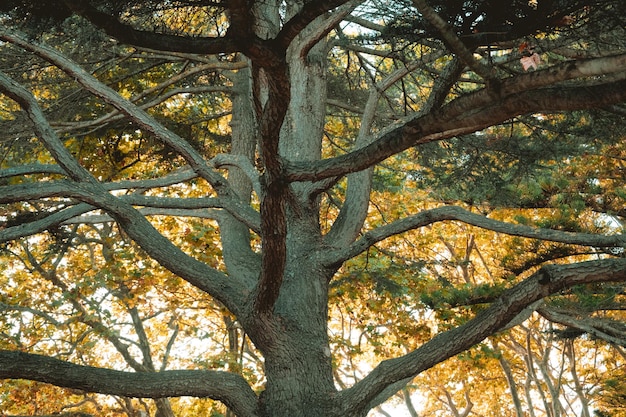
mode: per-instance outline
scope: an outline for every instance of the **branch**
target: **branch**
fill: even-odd
[[[286,168],[288,181],[318,181],[326,178],[339,177],[349,173],[361,171],[413,146],[475,132],[488,127],[496,125],[519,115],[541,112],[554,112],[570,110],[578,110],[602,107],[618,103],[626,99],[626,81],[621,81],[589,86],[544,88],[520,92],[505,96],[496,97],[483,90],[452,101],[437,111],[415,117],[404,124],[383,132],[376,141],[365,147],[337,157],[323,160],[315,163],[291,162]]]
[[[95,178],[70,154],[49,124],[42,110],[31,93],[19,84],[7,76],[2,72],[0,72],[0,92],[2,92],[17,103],[24,109],[34,126],[34,130],[39,136],[44,145],[64,172],[75,181],[96,182]]]
[[[11,311],[18,311],[27,312],[35,316],[39,316],[48,322],[56,327],[60,327],[62,324],[49,314],[43,311],[24,306],[2,303],[4,302],[0,302],[0,312]]]
[[[345,201],[338,215],[325,239],[330,245],[344,246],[352,243],[359,233],[367,216],[373,170],[369,169],[364,171],[351,174],[347,176],[348,183]],[[393,72],[369,89],[370,93],[361,118],[361,122],[356,142],[355,148],[362,148],[373,141],[372,130],[379,101],[385,91],[406,75],[422,65],[422,61],[415,61],[405,66],[400,68]]]
[[[508,223],[492,219],[466,210],[456,206],[444,206],[415,214],[374,229],[366,233],[358,240],[346,248],[335,251],[332,257],[328,260],[328,264],[337,264],[360,254],[376,243],[395,235],[426,226],[437,222],[454,220],[485,229],[504,234],[523,237],[577,245],[599,247],[626,247],[626,235],[622,234],[616,235],[604,235],[569,232]]]
[[[458,37],[450,25],[444,20],[429,6],[425,0],[413,0],[413,4],[420,12],[424,18],[438,30],[441,35],[443,40],[453,53],[471,69],[482,78],[486,80],[491,80],[495,79],[495,72],[494,68],[482,64],[474,58],[472,53]]]
[[[92,205],[82,203],[58,211],[37,220],[8,227],[0,227],[0,243],[6,242],[24,237],[31,236],[45,231],[53,227],[67,222],[71,219],[75,218],[95,209]]]
[[[139,194],[131,194],[118,197],[118,202],[146,208],[139,210],[143,215],[164,215],[209,218],[216,218],[216,213],[209,213],[206,209],[227,207],[228,202],[218,198],[176,198],[147,196]],[[97,208],[93,205],[84,203],[71,206],[57,211],[34,221],[0,229],[0,243],[39,233],[59,224],[100,223],[114,220],[114,216],[105,215],[96,217],[82,218],[80,216]],[[0,186],[0,204],[4,204],[58,197],[88,199],[87,195],[81,192],[71,182],[63,181],[50,181],[34,184],[30,183],[7,186]],[[237,213],[236,218],[256,233],[260,233],[260,221],[258,212],[251,209]],[[163,183],[165,179],[148,180],[152,185],[157,186]],[[135,186],[141,184],[146,186],[147,182],[137,181],[128,181]],[[106,189],[121,189],[112,186],[122,184],[110,183]],[[172,181],[178,176],[173,176],[168,179]]]
[[[296,15],[287,22],[285,24],[276,37],[276,40],[283,49],[287,49],[293,40],[314,20],[318,17],[337,7],[349,2],[354,3],[356,2],[353,0],[324,0],[320,1],[308,1]]]
[[[90,128],[95,128],[103,125],[109,123],[124,119],[127,116],[116,109],[95,119],[78,122],[67,122],[55,123],[54,126],[58,128],[59,133],[69,132],[74,130]],[[168,90],[165,94],[156,97],[150,101],[135,105],[138,109],[145,110],[158,106],[170,98],[176,95],[197,94],[208,92],[222,92],[227,89],[223,87],[214,87],[203,86],[199,87],[183,87]],[[223,112],[212,116],[216,119],[222,117],[227,116],[230,112]],[[134,97],[127,100],[133,103],[137,101]]]
[[[232,53],[240,51],[237,42],[231,37],[200,37],[175,35],[137,30],[132,27],[121,22],[113,16],[98,10],[87,2],[78,0],[64,0],[65,5],[76,14],[88,20],[95,26],[103,30],[110,36],[123,43],[162,51],[203,54]]]
[[[549,321],[580,330],[604,341],[621,346],[626,347],[626,332],[623,328],[623,322],[607,319],[588,317],[590,318],[577,318],[565,312],[557,311],[546,307],[542,307],[536,311],[543,317]]]
[[[79,365],[44,356],[20,352],[0,350],[0,379],[25,379],[48,383],[61,387],[81,390],[87,392],[129,397],[148,398],[159,398],[185,396],[206,397],[223,402],[240,417],[254,417],[258,416],[256,395],[248,384],[241,376],[227,372],[195,370],[132,373]]]
[[[66,175],[65,171],[56,165],[42,164],[30,164],[32,165],[27,165],[0,170],[0,178],[7,178],[26,175],[37,174],[55,174]]]
[[[251,217],[253,211],[248,205],[243,203],[231,189],[226,179],[213,169],[209,163],[186,141],[160,124],[150,115],[122,97],[116,92],[99,81],[80,67],[51,48],[32,44],[14,34],[0,32],[0,39],[13,43],[36,54],[54,64],[69,75],[76,79],[86,89],[115,107],[127,115],[142,127],[151,132],[181,154],[187,161],[193,170],[209,182],[226,202],[223,207],[236,218],[240,218],[239,213],[246,213]],[[71,175],[81,175],[75,178],[84,181],[95,181],[95,179],[71,157],[47,122],[33,97],[22,87],[5,77],[3,87],[10,88],[11,97],[15,99],[29,111],[37,113],[36,118],[32,117],[39,134],[52,152],[51,143],[60,148],[57,155],[53,153],[61,166]]]
[[[249,291],[249,283],[240,277],[232,276],[228,277],[223,273],[188,255],[175,245],[158,231],[140,212],[121,199],[110,194],[99,183],[80,183],[65,181],[57,181],[33,184],[24,184],[0,187],[0,203],[6,203],[50,197],[61,197],[78,200],[103,210],[114,218],[123,230],[154,259],[167,269],[203,291],[213,296],[221,302],[235,314],[239,314]],[[1,236],[9,230],[0,231]]]
[[[193,171],[188,165],[175,170],[161,177],[149,179],[137,180],[123,180],[115,182],[102,184],[109,190],[138,189],[143,190],[153,188],[159,188],[181,183],[197,178],[198,174]]]
[[[350,388],[341,392],[337,399],[347,412],[361,409],[371,402],[381,392],[388,386],[398,381],[413,377],[455,355],[468,349],[504,327],[529,305],[545,297],[575,285],[606,282],[626,282],[626,259],[606,259],[566,265],[552,265],[544,267],[527,279],[504,292],[491,306],[477,314],[473,319],[463,325],[439,334],[417,349],[401,357],[381,362],[370,374]]]
[[[252,164],[244,155],[224,154],[219,154],[210,161],[215,168],[232,167],[237,167],[243,172],[250,181],[257,196],[261,196],[261,187],[259,179],[259,173]]]
[[[344,3],[331,14],[323,14],[317,17],[314,23],[310,25],[307,30],[302,29],[298,35],[293,38],[289,45],[288,54],[297,54],[301,57],[306,57],[313,46],[323,39],[348,15],[360,4],[363,3],[363,0],[350,0],[341,2]],[[305,9],[291,20],[296,21]],[[316,7],[318,2],[312,2]],[[288,26],[284,26],[283,31],[288,28]],[[311,6],[311,3],[304,8]],[[282,32],[277,36],[280,37]],[[289,25],[291,21],[286,23]]]
[[[37,55],[56,66],[78,82],[88,91],[110,104],[128,116],[141,127],[152,133],[159,139],[173,148],[187,161],[194,171],[207,180],[220,194],[233,196],[225,179],[211,168],[200,154],[186,141],[160,124],[150,115],[121,96],[115,91],[98,80],[82,68],[53,49],[46,46],[34,44],[13,33],[6,31],[0,31],[0,39],[14,44]]]
[[[214,210],[198,209],[173,209],[151,208],[139,208],[138,211],[145,217],[154,216],[185,217],[219,220],[221,216],[219,212]],[[114,218],[106,214],[100,215],[94,215],[77,216],[63,222],[61,223],[64,225],[77,224],[99,224],[103,223],[114,222]]]
[[[133,205],[163,209],[196,210],[214,208],[224,208],[228,207],[228,201],[220,198],[179,198],[146,196],[138,194],[132,194],[120,197],[121,200]],[[240,221],[256,233],[260,233],[260,220],[258,212],[249,207],[249,210],[242,211],[238,211],[233,217]]]

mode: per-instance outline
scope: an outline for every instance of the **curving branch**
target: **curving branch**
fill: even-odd
[[[297,54],[304,58],[315,45],[327,35],[356,8],[360,4],[365,0],[344,0],[330,3],[342,3],[332,14],[323,13],[315,18],[315,23],[310,25],[310,29],[305,29],[306,25],[301,28],[295,35],[291,33],[282,40],[286,42],[292,35],[293,37],[287,44],[290,53]],[[322,2],[310,2],[295,16],[289,21],[286,24],[278,35],[277,39],[281,41],[281,35],[287,35],[290,30],[295,30],[300,21],[304,22],[312,16],[308,16],[311,8],[319,7]]]
[[[215,168],[234,167],[239,168],[246,176],[250,180],[253,189],[257,196],[261,196],[261,186],[259,178],[259,174],[248,158],[243,155],[225,154],[219,154],[210,161]]]
[[[198,177],[198,174],[193,171],[189,166],[184,166],[160,177],[147,179],[135,180],[122,180],[103,184],[107,190],[111,190],[134,189],[141,190],[164,187],[185,182]]]
[[[64,133],[74,131],[79,129],[96,128],[100,127],[106,124],[124,119],[127,116],[116,109],[95,119],[79,122],[66,122],[53,124],[59,133]],[[150,101],[137,105],[138,109],[146,110],[159,105],[175,95],[194,94],[209,92],[220,92],[226,90],[226,88],[220,88],[203,86],[199,87],[177,88],[169,90],[164,94],[157,97]],[[212,116],[215,118],[225,117],[231,113],[223,112]],[[136,100],[131,99],[128,100],[134,103]]]
[[[205,397],[221,401],[240,417],[258,417],[257,396],[243,377],[228,372],[197,370],[186,370],[155,372],[125,372],[80,365],[44,356],[22,352],[0,350],[0,379],[27,379],[51,384],[61,387],[81,390],[87,392],[138,398],[160,398],[184,396]]]
[[[14,311],[27,312],[35,316],[40,317],[56,327],[59,327],[63,324],[57,320],[51,315],[43,311],[32,308],[25,306],[3,303],[5,302],[0,302],[0,312]]]
[[[395,235],[442,221],[458,221],[488,230],[509,235],[584,246],[603,247],[626,247],[626,235],[622,234],[614,235],[603,235],[583,233],[576,233],[509,223],[496,220],[477,214],[456,206],[445,206],[425,211],[398,220],[365,233],[361,238],[346,248],[335,250],[330,254],[326,263],[332,265],[342,262],[360,254],[376,243]]]
[[[381,362],[370,374],[350,388],[338,394],[338,401],[346,411],[366,409],[371,405],[373,400],[380,401],[379,393],[383,392],[387,386],[403,380],[407,380],[480,342],[490,335],[502,329],[529,305],[545,297],[575,285],[606,282],[626,282],[626,259],[606,259],[566,265],[546,265],[530,277],[506,291],[489,307],[479,313],[467,323],[448,331],[439,334],[417,349],[403,356]]]
[[[417,145],[470,133],[498,124],[522,114],[594,108],[612,105],[626,100],[626,82],[622,79],[602,82],[601,76],[615,74],[622,78],[626,69],[626,54],[564,63],[547,69],[513,77],[501,81],[498,87],[488,87],[454,100],[431,113],[414,115],[407,121],[384,132],[369,145],[340,156],[315,162],[290,162],[286,168],[286,178],[290,181],[316,181],[361,171],[395,154]],[[554,85],[579,78],[581,85]]]
[[[2,72],[0,72],[0,92],[2,92],[21,106],[27,114],[34,126],[35,132],[40,136],[41,140],[46,148],[66,175],[76,181],[81,181],[95,183],[95,179],[85,168],[81,166],[73,156],[69,153],[48,122],[42,110],[31,93],[19,84]]]
[[[218,220],[222,217],[222,213],[216,210],[196,209],[172,209],[150,208],[139,208],[138,210],[142,215],[147,217],[152,216],[185,217],[190,217],[200,219],[205,219]],[[72,218],[62,223],[63,225],[80,224],[98,224],[112,222],[116,220],[112,217],[106,214],[98,215],[95,214],[91,215],[86,215]]]
[[[145,215],[163,215],[206,218],[217,218],[221,215],[206,209],[222,209],[229,203],[219,198],[190,198],[186,199],[163,197],[147,196],[140,194],[130,194],[118,197],[119,201],[130,205],[144,207],[138,211]],[[22,237],[30,236],[44,231],[50,228],[61,224],[100,223],[114,220],[113,216],[105,215],[90,217],[80,217],[84,214],[97,209],[94,205],[85,203],[75,204],[68,200],[64,202],[66,207],[37,219],[17,225],[0,228],[0,242],[4,242]],[[0,203],[4,204],[45,199],[55,197],[78,198],[85,198],[70,181],[50,181],[33,184],[23,184],[0,187]],[[251,210],[243,212],[238,212],[236,218],[256,233],[260,233],[260,221],[258,212]],[[132,183],[135,187],[141,181]]]
[[[119,224],[122,229],[154,259],[167,269],[203,291],[215,297],[235,314],[241,314],[244,307],[244,302],[250,291],[250,283],[241,277],[233,276],[229,277],[188,255],[155,229],[143,214],[121,199],[110,194],[99,183],[92,183],[64,181],[51,182],[0,187],[0,203],[7,203],[51,197],[60,197],[77,200],[105,211]],[[12,228],[0,231],[0,236],[17,232]],[[27,224],[15,227],[30,227]]]
[[[337,217],[325,239],[330,245],[344,246],[353,242],[360,232],[367,215],[371,186],[373,168],[360,172],[356,172],[347,176],[348,183],[345,201]],[[355,145],[357,149],[366,146],[374,140],[372,130],[379,101],[385,91],[403,77],[422,65],[422,61],[415,61],[394,71],[384,79],[372,86],[369,96],[362,114],[361,122]],[[429,55],[427,59],[431,59],[433,55]]]
[[[215,37],[199,37],[175,35],[138,30],[129,25],[120,22],[116,17],[98,10],[87,2],[78,0],[64,0],[65,5],[74,13],[88,20],[95,26],[103,30],[109,35],[124,43],[156,50],[176,52],[204,54],[221,53],[232,53],[240,51],[240,47],[233,36]]]
[[[19,224],[12,226],[0,226],[0,243],[6,242],[24,237],[31,236],[45,231],[51,228],[61,224],[95,209],[91,204],[82,203],[58,211],[36,220]]]
[[[144,216],[131,205],[110,193],[70,154],[47,121],[32,94],[9,78],[0,73],[0,89],[24,108],[33,122],[38,135],[59,165],[75,183],[61,182],[43,184],[48,190],[42,191],[39,183],[5,188],[8,192],[0,197],[1,202],[12,202],[49,197],[73,198],[101,209],[113,217],[129,236],[139,244],[146,252],[163,266],[200,289],[212,295],[237,315],[243,307],[243,302],[249,293],[249,282],[243,277],[229,277],[188,255],[157,231]],[[195,172],[207,180],[217,191],[219,196],[228,203],[224,204],[236,219],[239,213],[250,213],[250,206],[243,203],[230,187],[226,179],[216,172],[190,144],[165,128],[145,112],[123,98],[113,90],[100,82],[80,67],[52,49],[32,44],[16,35],[0,31],[0,38],[31,51],[50,61],[75,78],[88,90],[124,112],[143,127],[150,131],[181,153]]]

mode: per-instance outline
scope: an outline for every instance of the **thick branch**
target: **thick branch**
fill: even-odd
[[[403,125],[385,132],[372,144],[347,154],[313,163],[291,162],[287,168],[287,179],[291,181],[317,181],[327,178],[337,177],[366,169],[391,156],[417,145],[475,132],[490,126],[496,125],[519,115],[540,112],[555,112],[569,110],[577,110],[602,107],[620,102],[626,99],[626,80],[591,86],[547,88],[520,92],[502,98],[490,97],[480,97],[483,93],[479,92],[453,101],[438,111],[410,120]]]
[[[135,29],[131,26],[121,23],[116,17],[100,11],[87,2],[78,0],[64,0],[68,8],[78,15],[88,20],[95,26],[102,29],[110,36],[125,44],[157,50],[175,52],[202,54],[233,53],[239,51],[238,45],[232,37],[199,37],[174,35],[159,33],[152,31],[143,31]]]
[[[88,392],[129,397],[150,398],[159,398],[183,396],[206,397],[223,402],[240,417],[257,417],[257,397],[246,381],[241,376],[225,372],[192,370],[186,371],[165,371],[156,373],[150,372],[131,373],[78,365],[52,358],[28,353],[2,350],[0,354],[0,379],[25,379],[48,383],[61,387],[76,389]]]
[[[626,54],[607,57],[568,62],[543,70],[520,75],[501,81],[498,88],[486,88],[461,97],[450,102],[437,111],[414,116],[403,124],[383,132],[376,141],[366,147],[341,156],[320,161],[314,164],[293,162],[288,168],[288,179],[292,181],[312,181],[341,176],[351,172],[357,172],[367,168],[395,154],[421,143],[445,139],[457,135],[471,133],[502,122],[520,114],[602,107],[617,103],[626,99],[626,94],[623,81],[577,87],[541,88],[564,81],[580,78],[587,78],[626,71]]]
[[[492,231],[505,234],[562,243],[598,247],[626,247],[626,235],[605,235],[569,232],[508,223],[492,219],[466,210],[456,206],[445,206],[418,213],[377,228],[364,234],[361,238],[348,247],[336,251],[327,262],[331,264],[339,263],[358,255],[374,244],[395,235],[426,226],[437,222],[454,220]]]
[[[439,363],[467,349],[503,328],[529,305],[540,299],[569,287],[585,283],[618,282],[626,282],[626,259],[607,259],[567,265],[552,265],[544,267],[523,282],[506,291],[490,306],[464,325],[439,334],[416,350],[401,357],[381,362],[369,375],[350,388],[338,394],[338,402],[347,410],[360,409],[368,404],[388,386],[398,381],[413,377]]]

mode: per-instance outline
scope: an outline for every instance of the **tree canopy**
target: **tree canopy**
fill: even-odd
[[[118,1],[114,0],[4,0],[0,6],[0,374],[0,411],[14,415],[137,415],[350,416],[402,407],[410,415],[581,415],[624,416],[626,265],[624,228],[626,216],[626,7],[621,0],[329,0]]]

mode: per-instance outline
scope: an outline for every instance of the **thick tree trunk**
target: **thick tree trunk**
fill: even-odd
[[[316,255],[322,244],[318,213],[319,209],[317,200],[309,196],[310,184],[298,183],[290,186],[286,203],[285,221],[287,231],[285,265],[280,292],[271,312],[267,318],[252,318],[256,328],[248,330],[251,338],[264,355],[265,363],[266,387],[260,398],[260,415],[270,417],[317,417],[338,415],[332,400],[336,393],[332,373],[332,363],[327,330],[328,308],[328,284],[333,272],[321,266],[321,260]],[[291,48],[287,55],[290,89],[290,101],[280,132],[279,152],[281,158],[296,161],[318,161],[321,157],[321,147],[326,108],[325,45],[323,41],[305,53],[297,48]],[[271,20],[274,8],[270,1],[265,12],[261,11],[256,14]],[[289,15],[296,14],[301,5],[293,3],[287,11]]]
[[[314,248],[319,248],[321,239],[317,218],[313,213],[302,208],[300,213],[288,215],[289,220],[286,267],[280,294],[274,308],[272,320],[277,331],[273,333],[271,339],[264,339],[259,343],[265,358],[265,372],[267,379],[265,390],[261,396],[261,415],[275,417],[332,416],[332,399],[336,392],[332,375],[332,364],[326,325],[328,313],[327,305],[328,279],[332,272],[320,267]]]

